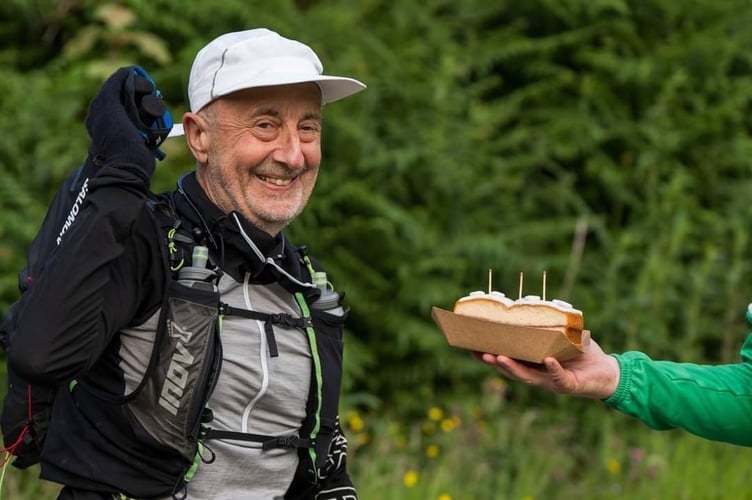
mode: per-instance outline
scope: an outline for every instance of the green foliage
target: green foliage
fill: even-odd
[[[653,432],[636,421],[615,413],[604,413],[603,407],[591,406],[580,412],[550,411],[543,407],[530,406],[523,409],[507,406],[502,395],[505,388],[490,379],[482,390],[477,390],[463,402],[428,400],[421,416],[407,420],[400,416],[350,413],[347,420],[351,438],[351,469],[361,497],[376,500],[431,500],[498,499],[523,500],[588,498],[603,499],[699,499],[752,498],[747,486],[749,449],[704,440],[679,431]]]
[[[0,92],[0,169],[4,178],[0,192],[0,313],[16,298],[16,273],[57,184],[84,158],[88,140],[82,124],[88,101],[106,76],[120,65],[140,63],[156,77],[177,120],[186,109],[187,74],[195,51],[210,38],[226,31],[264,25],[312,44],[329,72],[363,79],[369,90],[325,109],[324,158],[319,184],[306,212],[290,228],[291,237],[321,259],[352,308],[347,336],[345,398],[349,404],[378,408],[399,407],[406,415],[420,412],[423,398],[475,387],[489,369],[447,344],[429,315],[432,305],[450,309],[456,298],[485,287],[488,269],[494,270],[494,288],[515,296],[520,272],[525,272],[525,293],[539,294],[541,273],[548,272],[548,296],[569,300],[585,312],[586,325],[606,350],[641,349],[657,357],[710,362],[733,361],[746,330],[743,311],[750,298],[749,237],[752,140],[749,133],[752,6],[747,1],[589,0],[506,2],[430,0],[397,2],[328,0],[263,2],[259,1],[185,2],[134,0],[116,2],[5,1],[0,7]],[[178,173],[191,168],[191,160],[180,140],[170,140],[153,182],[155,190],[171,188]],[[539,395],[520,389],[519,403],[538,401]]]
[[[733,360],[745,330],[743,311],[749,296],[748,244],[744,221],[749,219],[749,130],[745,113],[749,108],[748,50],[752,41],[744,27],[751,11],[745,2],[727,3],[695,2],[692,9],[663,2],[526,2],[522,5],[434,1],[393,5],[371,2],[351,25],[338,25],[337,39],[356,40],[360,54],[351,71],[369,83],[369,91],[327,111],[326,168],[311,207],[292,230],[322,256],[353,304],[350,347],[355,337],[364,344],[355,362],[370,378],[357,384],[407,405],[436,390],[476,383],[478,372],[464,354],[447,350],[428,316],[431,304],[449,308],[457,297],[484,286],[487,269],[494,269],[496,288],[514,294],[519,271],[527,273],[526,293],[537,293],[540,274],[546,269],[555,296],[569,300],[585,310],[586,324],[608,349],[641,348],[657,356],[694,360]],[[333,61],[347,62],[355,48],[351,45]]]

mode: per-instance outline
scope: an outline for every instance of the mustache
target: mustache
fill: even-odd
[[[291,178],[299,176],[313,169],[310,165],[306,163],[303,168],[291,168],[283,163],[272,160],[265,161],[254,169],[254,174],[263,176],[274,177]]]

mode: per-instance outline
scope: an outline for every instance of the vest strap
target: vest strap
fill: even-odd
[[[275,314],[233,307],[225,303],[220,303],[220,314],[225,315],[234,315],[249,319],[254,319],[264,321],[264,329],[269,351],[270,357],[276,357],[279,355],[276,341],[272,325],[276,325],[303,329],[312,325],[310,318],[296,317],[287,313],[279,313]]]
[[[201,436],[205,439],[228,439],[262,443],[262,450],[266,450],[280,448],[288,449],[307,448],[312,448],[315,444],[314,440],[302,438],[296,435],[278,436],[272,436],[230,431],[222,431],[210,428],[205,428]]]

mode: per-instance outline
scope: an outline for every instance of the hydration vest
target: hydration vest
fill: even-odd
[[[229,439],[261,443],[263,450],[278,448],[297,449],[305,469],[309,475],[304,481],[315,485],[328,465],[338,462],[332,456],[344,452],[345,443],[333,443],[337,421],[341,374],[341,343],[331,342],[333,329],[340,336],[348,312],[341,304],[342,296],[331,289],[324,273],[315,269],[305,247],[296,248],[295,254],[303,262],[312,286],[304,294],[301,290],[293,294],[301,312],[300,316],[272,311],[260,311],[234,307],[223,302],[217,288],[221,272],[209,257],[210,233],[208,228],[185,227],[183,221],[177,217],[168,194],[149,204],[163,235],[171,277],[169,281],[159,325],[167,331],[178,329],[177,325],[187,325],[192,334],[188,346],[180,334],[158,333],[156,339],[161,359],[194,360],[190,366],[183,366],[191,379],[177,381],[171,379],[169,366],[165,363],[151,373],[150,380],[140,397],[146,399],[141,416],[142,421],[149,421],[166,433],[167,437],[160,440],[174,443],[187,463],[192,460],[183,477],[184,482],[190,481],[201,462],[210,463],[213,459],[209,446],[212,439]],[[275,436],[212,429],[212,410],[207,404],[221,367],[221,322],[227,315],[262,321],[270,357],[278,356],[274,331],[276,326],[293,327],[304,333],[308,341],[313,362],[311,388],[309,392],[307,415],[298,434]],[[188,387],[198,393],[193,407],[183,409],[176,404],[177,399],[169,395],[181,394],[181,400],[185,400]],[[181,429],[191,429],[187,435],[172,434],[164,423],[178,416]]]

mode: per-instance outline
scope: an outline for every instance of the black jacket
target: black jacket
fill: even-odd
[[[75,488],[140,497],[154,497],[180,493],[188,465],[177,453],[153,440],[135,423],[122,398],[104,396],[127,394],[119,361],[119,331],[141,324],[163,306],[171,275],[163,237],[143,180],[124,169],[105,167],[89,182],[89,193],[77,222],[49,260],[43,275],[36,278],[17,309],[18,329],[8,352],[8,360],[19,375],[36,384],[60,385],[42,457],[42,477]],[[300,293],[308,303],[315,303],[319,292],[313,287],[299,285],[311,281],[300,251],[282,236],[272,237],[243,220],[243,228],[264,255],[278,265],[268,265],[256,256],[250,255],[234,222],[207,199],[192,173],[184,177],[178,190],[156,198],[174,209],[182,228],[209,242],[211,258],[224,272],[237,279],[249,272],[257,284],[277,282],[292,293]],[[311,308],[321,386],[313,376],[301,437],[316,433],[315,454],[301,447],[299,467],[286,498],[313,498],[320,492],[339,490],[343,493],[322,494],[321,498],[343,498],[344,494],[355,495],[346,471],[345,444],[337,419],[342,363],[342,322]],[[79,383],[72,389],[67,386],[72,379]],[[206,355],[220,357],[219,350]]]

